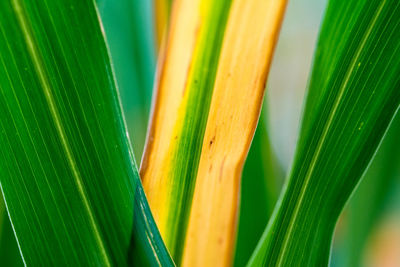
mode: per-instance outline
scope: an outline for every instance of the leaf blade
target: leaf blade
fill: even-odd
[[[286,1],[252,1],[236,0],[232,2],[223,41],[213,93],[203,141],[196,182],[185,248],[184,263],[188,266],[198,265],[202,266],[217,263],[227,267],[232,264],[235,243],[240,189],[240,181],[243,167],[256,127],[261,109],[268,72],[286,5]]]
[[[144,156],[141,167],[141,175],[146,193],[151,207],[165,241],[175,260],[179,262],[182,252],[192,198],[195,176],[208,110],[211,94],[210,86],[215,78],[215,74],[221,41],[227,13],[229,10],[230,0],[222,1],[212,8],[209,1],[175,1],[175,17],[171,19],[170,30],[171,34],[167,42],[165,58],[160,59],[161,66],[150,130]],[[215,46],[207,46],[208,42],[213,42]],[[185,122],[192,120],[191,127]],[[190,158],[181,156],[185,154],[190,154]],[[186,184],[181,188],[179,184]],[[165,176],[166,172],[171,178]]]
[[[18,244],[15,238],[13,230],[7,213],[2,194],[0,197],[0,253],[0,257],[4,265],[11,266],[25,266],[19,250]]]
[[[302,128],[289,180],[274,213],[274,218],[269,224],[249,264],[291,265],[328,265],[331,240],[336,221],[345,203],[361,177],[393,117],[397,111],[400,103],[399,78],[400,59],[395,56],[400,48],[399,39],[399,4],[395,1],[351,1],[347,3],[333,0],[329,4],[320,36],[304,114]]]
[[[0,21],[1,50],[0,85],[0,109],[3,114],[0,133],[1,145],[0,181],[11,219],[26,263],[34,265],[78,264],[93,265],[127,265],[130,243],[141,245],[148,252],[144,256],[145,261],[154,262],[161,261],[172,264],[152,220],[151,213],[142,211],[147,204],[144,198],[135,193],[142,187],[127,136],[112,71],[94,3],[90,1],[44,1],[39,4],[28,1],[11,0],[1,2]],[[165,252],[158,255],[154,254],[154,247]],[[138,219],[148,220],[148,224],[140,224]]]
[[[178,262],[183,250],[183,265],[205,265],[217,262],[222,265],[227,265],[231,262],[234,243],[240,173],[252,138],[259,115],[268,67],[282,17],[285,1],[255,1],[251,3],[243,1],[229,1],[219,2],[217,7],[210,2],[176,1],[170,27],[170,34],[165,57],[160,61],[161,65],[158,89],[147,147],[141,170],[145,189],[167,245]],[[221,194],[222,186],[213,184],[220,174],[226,182],[227,194]],[[245,67],[246,61],[243,54],[250,56],[249,64],[254,72]],[[212,137],[216,124],[220,126],[217,139]],[[229,131],[238,132],[238,125],[243,134],[236,136]],[[236,38],[235,27],[240,30],[241,38]],[[237,113],[229,110],[237,102]],[[208,228],[203,231],[198,230],[205,222]],[[215,165],[210,167],[210,158],[216,159]],[[209,199],[215,198],[215,210]],[[252,11],[257,11],[257,16],[250,16]],[[208,186],[215,189],[211,191],[205,190]],[[228,154],[224,161],[223,150]],[[239,88],[246,88],[242,93]],[[222,136],[228,137],[224,142]],[[246,11],[243,15],[240,8]],[[174,219],[169,221],[168,216]]]

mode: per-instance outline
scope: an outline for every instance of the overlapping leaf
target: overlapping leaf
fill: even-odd
[[[161,65],[157,94],[147,146],[141,171],[145,189],[162,234],[175,259],[179,262],[183,254],[183,265],[191,266],[216,264],[227,265],[231,263],[235,238],[241,170],[258,120],[269,65],[286,1],[194,1],[181,0],[174,2],[174,12],[170,25],[170,33],[167,44],[165,57],[160,60]]]
[[[163,39],[167,38],[167,30],[170,18],[171,11],[173,4],[174,0],[154,0],[155,30],[155,32],[156,42],[159,49],[163,40]]]
[[[122,115],[109,59],[93,1],[64,0],[40,1],[7,0],[0,3],[0,110],[0,182],[12,223],[26,264],[35,266],[58,265],[81,265],[122,266],[133,263],[173,265],[155,226],[141,186]]]
[[[162,68],[159,74],[158,88],[148,140],[141,168],[143,183],[154,215],[167,246],[178,263],[181,257],[186,233],[199,157],[210,101],[226,19],[229,9],[230,1],[219,1],[217,5],[211,5],[211,1],[189,1],[183,0],[175,3],[178,7],[177,16],[172,19],[170,28],[171,34],[168,40],[165,57],[161,56],[160,63]]]

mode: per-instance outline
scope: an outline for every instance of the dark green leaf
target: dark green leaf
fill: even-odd
[[[40,1],[6,0],[0,2],[0,98],[0,181],[9,213],[26,264],[35,266],[80,265],[122,266],[131,261],[143,264],[172,264],[153,221],[140,182],[123,119],[107,52],[94,3],[89,0],[50,0]]]
[[[13,267],[24,266],[16,239],[8,216],[2,194],[0,192],[0,258],[2,266],[11,266]]]

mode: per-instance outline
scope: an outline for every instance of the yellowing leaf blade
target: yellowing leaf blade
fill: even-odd
[[[286,1],[243,1],[237,0],[233,1],[223,43],[207,124],[199,165],[188,233],[185,248],[184,264],[188,266],[202,266],[214,263],[225,266],[230,265],[232,261],[233,248],[235,241],[238,211],[238,202],[240,181],[243,165],[256,127],[263,98],[268,71],[283,15]]]
[[[236,233],[236,223],[240,176],[243,165],[257,122],[264,93],[266,77],[283,14],[286,1],[231,1],[220,1],[217,6],[209,1],[192,1],[180,0],[175,3],[166,50],[161,61],[160,76],[146,152],[141,171],[144,186],[162,234],[175,259],[179,262],[183,250],[183,265],[206,265],[212,262],[227,265],[232,261],[232,254]],[[223,192],[222,186],[214,184],[220,178],[227,191]],[[228,25],[225,31],[225,21],[228,21]],[[193,189],[195,193],[192,207]],[[188,233],[185,232],[189,221]]]

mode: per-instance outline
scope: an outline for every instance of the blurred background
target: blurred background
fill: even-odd
[[[321,21],[326,5],[326,0],[294,0],[289,2],[269,77],[265,102],[259,125],[244,169],[241,198],[241,211],[234,266],[243,266],[249,257],[265,227],[289,168],[294,152],[301,117],[303,101],[313,58],[313,54]],[[342,214],[337,225],[332,251],[331,266],[360,266],[373,267],[400,266],[400,118],[398,114],[362,180]],[[150,0],[97,0],[98,6],[111,55],[122,104],[137,163],[139,165],[145,141],[145,137],[150,109],[157,54],[155,31],[154,5]],[[0,265],[9,266],[19,266],[23,263],[18,256],[18,248],[5,210],[4,203],[0,203]]]

